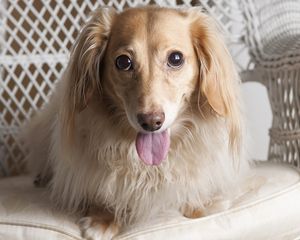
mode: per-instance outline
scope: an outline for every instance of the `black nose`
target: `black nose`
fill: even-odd
[[[137,118],[138,122],[143,129],[147,131],[155,131],[159,129],[160,129],[163,124],[165,119],[165,115],[164,112],[156,112],[152,113],[142,114],[137,114]]]

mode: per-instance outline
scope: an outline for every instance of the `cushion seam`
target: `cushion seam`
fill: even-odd
[[[234,213],[247,208],[252,207],[257,204],[262,203],[272,198],[276,198],[289,192],[296,190],[300,187],[300,183],[299,181],[294,184],[288,187],[287,189],[279,191],[274,193],[269,196],[264,197],[253,202],[227,210],[224,211],[210,216],[205,217],[206,220],[207,219],[223,216],[230,213]],[[124,236],[120,235],[117,239],[123,240],[130,239],[130,237],[133,237],[138,235],[147,233],[155,231],[160,231],[165,229],[169,229],[173,227],[178,226],[178,227],[192,224],[196,222],[200,222],[205,218],[198,218],[200,219],[188,219],[187,218],[185,222],[176,223],[172,223],[162,226],[164,227],[158,226],[153,228],[149,228],[135,232],[128,233],[124,233]]]
[[[82,238],[79,238],[73,234],[66,231],[61,230],[57,229],[52,226],[41,224],[37,225],[33,223],[24,222],[16,221],[17,222],[1,221],[0,219],[0,225],[18,226],[22,227],[35,228],[39,228],[45,230],[56,232],[57,232],[64,235],[71,237],[77,240],[82,240]]]

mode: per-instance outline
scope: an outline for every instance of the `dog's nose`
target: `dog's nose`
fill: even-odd
[[[152,113],[142,114],[143,113],[137,114],[137,118],[138,122],[143,129],[147,131],[155,131],[161,128],[165,119],[165,115],[164,112],[154,112],[156,113]]]

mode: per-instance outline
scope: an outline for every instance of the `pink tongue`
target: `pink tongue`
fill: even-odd
[[[139,156],[144,163],[148,165],[159,165],[166,157],[169,149],[170,143],[170,138],[168,133],[166,129],[165,131],[164,131],[160,133],[152,133],[146,134],[142,133],[138,133],[136,140],[136,146],[137,152]]]

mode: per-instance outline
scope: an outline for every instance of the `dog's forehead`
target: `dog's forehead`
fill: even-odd
[[[188,17],[186,13],[178,10],[171,9],[149,8],[140,8],[138,9],[131,9],[124,12],[119,15],[114,22],[111,35],[114,42],[116,46],[126,46],[131,44],[135,40],[143,40],[147,39],[148,43],[153,42],[151,43],[156,44],[155,41],[161,42],[173,40],[174,42],[178,42],[178,40],[187,34],[189,29],[187,19]]]

